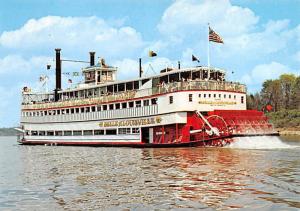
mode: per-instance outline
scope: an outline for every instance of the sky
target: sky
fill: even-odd
[[[89,60],[89,51],[96,51],[96,58],[105,58],[106,63],[118,67],[118,80],[138,78],[138,58],[142,58],[145,74],[150,75],[167,66],[177,66],[177,61],[181,61],[182,67],[186,67],[198,65],[191,61],[191,54],[196,55],[200,60],[200,65],[206,66],[208,58],[207,23],[223,38],[225,44],[209,43],[210,65],[227,70],[227,80],[238,81],[247,85],[249,93],[254,93],[260,90],[262,82],[267,79],[274,79],[284,73],[292,73],[299,76],[300,70],[300,0],[155,0],[149,1],[141,0],[15,0],[0,1],[0,127],[11,127],[18,126],[20,118],[21,88],[27,85],[36,91],[49,90],[54,90],[55,48],[61,48],[62,59]],[[84,64],[62,62],[63,72],[71,72],[80,71]],[[63,75],[63,84],[64,88],[71,86],[80,81],[80,77],[72,78],[73,84],[66,83],[70,76]],[[38,79],[42,75],[47,75],[49,79],[47,86],[40,83]],[[147,55],[149,50],[155,51],[158,56],[150,59]],[[46,70],[46,64],[51,64],[52,69]]]

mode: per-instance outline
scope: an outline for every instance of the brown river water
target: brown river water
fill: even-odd
[[[250,210],[300,210],[300,137],[284,138],[280,139],[276,137],[242,138],[232,145],[225,148],[195,148],[149,149],[77,147],[47,146],[26,146],[18,145],[15,137],[0,137],[0,210],[230,210],[237,210],[241,209]]]

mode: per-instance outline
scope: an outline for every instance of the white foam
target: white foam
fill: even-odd
[[[234,138],[234,142],[227,146],[229,148],[248,149],[279,149],[294,148],[297,146],[293,146],[282,142],[279,137],[273,136],[255,136],[251,137],[238,137]]]

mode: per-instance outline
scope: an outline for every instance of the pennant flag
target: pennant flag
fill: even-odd
[[[149,57],[153,57],[158,56],[156,55],[158,54],[153,51],[149,51]]]
[[[78,72],[73,72],[73,76],[79,76],[80,73]]]
[[[220,43],[224,44],[223,39],[215,32],[209,27],[209,41],[216,42],[216,43]]]
[[[68,79],[68,83],[72,83],[72,80],[70,79]]]
[[[197,61],[199,64],[200,61],[196,56],[192,55],[192,61]]]
[[[51,65],[49,64],[47,64],[47,69],[48,71],[51,67]]]

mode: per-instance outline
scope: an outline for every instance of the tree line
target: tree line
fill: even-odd
[[[300,109],[300,76],[297,77],[293,74],[282,74],[278,79],[272,80],[267,80],[263,83],[261,91],[254,94],[247,95],[247,109],[253,109],[270,112],[274,111],[275,112],[283,110]]]

